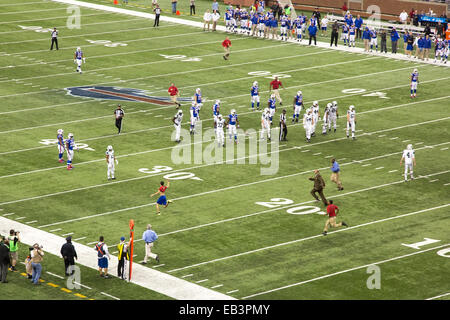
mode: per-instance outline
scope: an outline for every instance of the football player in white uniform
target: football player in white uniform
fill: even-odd
[[[332,106],[332,103],[328,103],[326,107],[325,108],[323,116],[322,134],[324,135],[327,134],[327,126],[329,126],[330,119],[329,114],[330,116],[330,110]]]
[[[64,161],[63,156],[65,149],[65,147],[63,135],[63,129],[58,129],[57,132],[57,138],[58,142],[57,143],[59,158],[58,162],[63,163]]]
[[[84,56],[83,52],[82,52],[80,47],[78,47],[75,52],[74,57],[74,63],[78,64],[77,65],[77,69],[75,70],[81,74],[82,73],[81,66],[83,62],[84,64],[86,60]]]
[[[402,165],[403,160],[405,161],[404,166],[405,164],[405,169],[404,174],[405,182],[408,181],[407,176],[408,168],[410,172],[411,181],[412,180],[414,179],[413,174],[413,167],[416,166],[415,153],[412,147],[412,144],[408,144],[406,149],[403,151],[402,158],[401,157],[400,165]]]
[[[215,126],[216,140],[219,147],[220,145],[224,146],[224,132],[225,120],[223,119],[221,114],[219,114],[215,120]]]
[[[318,122],[320,118],[320,114],[318,101],[314,101],[313,103],[312,110],[312,114],[314,119],[314,123],[313,123],[311,136],[315,136],[315,130]]]
[[[352,139],[355,140],[355,134],[356,116],[355,108],[352,104],[349,108],[349,109],[347,112],[347,123],[346,134],[348,139],[349,137],[349,130],[351,130],[352,135]]]
[[[108,180],[113,179],[111,180],[115,180],[115,174],[114,176],[115,170],[115,164],[118,164],[118,160],[114,158],[116,157],[115,156],[113,148],[110,144],[107,148],[105,158],[106,156],[107,168],[108,166],[107,172],[107,176]]]
[[[331,132],[331,124],[333,124],[334,130],[335,133],[336,131],[336,123],[339,116],[338,113],[338,106],[337,101],[333,101],[330,108],[329,113],[328,127],[330,132]]]
[[[303,124],[306,134],[307,143],[308,142],[310,142],[312,130],[314,123],[314,119],[311,108],[308,108],[303,118]]]
[[[172,120],[174,124],[174,126],[176,133],[175,141],[178,143],[180,143],[181,142],[180,137],[183,114],[182,110],[178,110],[178,111],[174,116]]]
[[[269,108],[265,108],[262,113],[261,118],[261,128],[260,139],[262,139],[262,141],[265,137],[265,132],[267,132],[267,137],[269,141],[271,140],[270,123],[270,112]]]

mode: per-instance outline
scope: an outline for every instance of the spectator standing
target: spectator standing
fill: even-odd
[[[416,45],[415,58],[417,58],[423,60],[423,55],[424,43],[424,39],[422,35],[420,35],[415,41]]]
[[[209,9],[208,8],[204,14],[203,18],[204,22],[203,27],[203,31],[205,31],[206,27],[207,24],[208,30],[209,32],[210,26],[210,25],[212,17]]]
[[[345,2],[344,3],[342,7],[343,15],[348,11],[348,8]]]
[[[225,54],[223,56],[224,60],[228,60],[228,58],[230,55],[231,40],[230,42],[228,35],[225,40],[222,43],[223,49],[224,47]]]
[[[400,14],[399,16],[400,22],[400,23],[405,24],[407,23],[408,15],[404,9]]]
[[[383,29],[380,35],[381,37],[381,47],[380,52],[383,53],[387,53],[387,35],[386,30]]]
[[[340,168],[338,163],[335,158],[332,158],[331,161],[331,169],[332,173],[330,179],[332,182],[336,183],[339,191],[343,190],[342,183],[340,180],[339,176],[340,172]]]
[[[436,27],[436,32],[438,36],[442,39],[444,38],[444,25],[442,25],[440,21],[439,21]]]
[[[219,7],[219,2],[218,4],[217,0],[213,0],[212,7],[212,12],[214,12],[214,10],[220,14]]]
[[[315,201],[320,201],[317,196],[315,192],[319,193],[320,196],[324,205],[327,206],[328,202],[323,193],[323,189],[325,188],[325,182],[321,176],[319,172],[319,170],[314,170],[314,177],[309,178],[309,180],[314,181],[314,186],[312,190],[311,191],[311,195],[317,200]]]
[[[326,15],[321,21],[321,35],[323,36],[327,36],[327,28],[329,20],[328,19]]]
[[[177,88],[174,84],[175,83],[171,83],[170,88],[169,86],[168,91],[170,98],[170,99],[173,103],[177,105],[177,109],[176,107],[177,110],[181,105],[179,102],[178,104],[177,97],[181,96],[180,95],[179,91]]]
[[[418,26],[419,24],[419,15],[417,10],[415,10],[413,19],[412,23],[414,26]]]
[[[359,16],[361,15],[357,15],[357,17],[354,22],[356,29],[356,38],[362,38],[362,29],[363,19]]]
[[[415,10],[412,8],[409,14],[410,24],[413,25],[414,18],[415,14]]]
[[[369,52],[369,44],[371,37],[370,31],[368,27],[366,27],[364,31],[362,36],[364,43],[365,52]]]
[[[272,10],[274,14],[274,18],[279,20],[280,20],[280,16],[278,16],[278,19],[277,17],[279,6],[280,8],[280,4],[279,1],[275,1],[271,7]]]
[[[176,14],[177,9],[176,8],[177,4],[177,0],[171,0],[172,9],[172,13],[175,14]]]
[[[75,273],[74,267],[75,263],[75,259],[77,259],[77,254],[75,248],[71,242],[72,238],[73,237],[69,236],[66,239],[66,243],[61,247],[61,251],[60,252],[62,257],[63,257],[65,268],[65,276],[69,276]]]
[[[43,260],[44,253],[42,249],[43,247],[36,243],[36,244],[33,245],[33,249],[30,254],[31,258],[32,272],[32,277],[31,282],[35,285],[41,284],[39,282],[39,281],[42,271],[42,266],[41,264]]]
[[[431,34],[431,28],[429,23],[427,23],[424,29],[424,31],[425,37],[426,35],[430,36]]]
[[[160,9],[159,4],[156,4],[156,6],[153,10],[155,15],[155,19],[153,27],[158,27],[159,25],[161,11],[161,7]]]
[[[190,0],[190,15],[195,14],[193,15],[197,14],[195,12],[195,0]]]
[[[12,229],[10,230],[10,234],[8,237],[9,243],[10,259],[11,271],[16,271],[15,267],[18,259],[18,251],[19,249],[18,244],[20,241],[20,233],[19,231],[15,231]]]
[[[331,37],[330,48],[333,44],[334,41],[336,48],[337,46],[339,31],[339,27],[337,21],[335,21],[332,26],[332,30]]]
[[[316,35],[317,33],[317,26],[315,25],[311,25],[308,27],[309,37],[309,44],[310,46],[313,38],[314,40],[314,45],[317,45]]]
[[[7,239],[3,237],[1,240],[0,245],[0,281],[1,283],[5,283],[9,282],[7,280],[8,268],[10,264],[10,258],[9,243],[8,239]]]
[[[391,43],[392,53],[395,54],[397,53],[397,49],[398,41],[400,37],[394,26],[391,32]]]
[[[318,24],[321,19],[321,14],[318,7],[316,7],[312,14],[312,17],[315,17],[317,22],[318,22]]]
[[[412,32],[409,32],[407,39],[407,44],[406,53],[410,59],[412,53],[414,41],[414,36],[413,38]]]
[[[155,259],[159,264],[159,255],[156,254],[151,251],[154,245],[154,243],[158,238],[156,232],[152,230],[152,228],[151,224],[147,224],[147,229],[143,234],[142,238],[145,243],[145,255],[144,259],[143,264],[147,263],[149,257]]]
[[[403,35],[403,40],[404,52],[406,55],[407,45],[408,37],[408,33],[406,30]]]
[[[212,31],[216,31],[217,23],[218,22],[220,18],[220,14],[216,11],[214,11],[212,15],[212,23],[213,21]]]
[[[428,34],[427,35],[426,33],[425,38],[423,41],[424,48],[423,55],[423,59],[426,61],[428,61],[429,57],[429,53],[431,49],[432,45],[432,42]]]
[[[59,50],[57,36],[58,38],[58,32],[56,28],[56,26],[51,33],[51,46],[50,50],[53,50],[53,46],[55,43],[56,47],[56,50]]]
[[[128,250],[129,246],[129,242],[125,243],[125,237],[120,237],[120,242],[117,247],[118,249],[118,259],[117,276],[123,280],[127,280],[126,274],[127,266],[127,262],[130,258]]]
[[[98,261],[98,269],[101,277],[105,278],[109,278],[108,273],[108,259],[110,259],[110,257],[106,243],[104,243],[104,237],[100,235],[99,240],[94,249],[97,251]]]

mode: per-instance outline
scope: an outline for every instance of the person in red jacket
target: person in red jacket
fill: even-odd
[[[181,105],[182,104],[178,103],[177,98],[180,94],[179,95],[179,90],[177,88],[174,84],[175,83],[171,83],[170,87],[168,88],[168,92],[170,96],[171,101],[175,104],[177,105],[177,110]]]
[[[222,43],[222,45],[225,51],[225,55],[223,56],[224,60],[228,60],[228,58],[230,54],[231,40],[230,42],[228,35],[225,40]]]
[[[348,226],[344,221],[340,222],[341,223],[336,224],[336,216],[338,212],[339,214],[339,209],[337,206],[333,204],[333,200],[329,200],[329,204],[327,207],[327,213],[329,217],[328,218],[326,222],[325,227],[322,234],[327,236],[328,229],[328,225],[330,225],[335,228],[343,226]]]

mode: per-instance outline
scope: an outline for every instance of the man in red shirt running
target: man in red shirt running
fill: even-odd
[[[279,90],[278,90],[280,86],[284,89],[283,85],[282,85],[281,81],[278,80],[278,76],[277,78],[276,76],[274,80],[270,82],[270,86],[269,91],[272,90],[272,91],[275,95],[275,96],[280,103],[281,106],[282,104],[282,100],[279,93]]]
[[[335,205],[333,204],[333,200],[329,200],[329,204],[327,207],[327,213],[329,217],[328,218],[326,222],[324,230],[322,234],[325,236],[327,233],[328,229],[328,225],[330,225],[335,228],[343,226],[348,226],[344,221],[340,222],[341,223],[336,224],[336,216],[338,212],[339,214],[339,208]]]
[[[230,42],[228,35],[225,40],[222,43],[222,45],[225,51],[225,55],[223,56],[224,60],[228,60],[228,58],[230,54],[231,40]]]
[[[178,103],[177,98],[180,95],[178,90],[174,83],[171,83],[170,87],[168,88],[168,92],[170,96],[171,101],[175,104],[177,105],[177,110],[181,105],[182,104]]]
[[[171,200],[167,200],[165,193],[167,189],[168,189],[170,185],[170,181],[168,179],[167,182],[167,186],[164,186],[164,181],[161,181],[160,184],[161,185],[156,193],[152,194],[151,197],[155,196],[155,195],[159,194],[159,197],[156,203],[157,216],[158,215],[160,215],[160,210],[159,205],[164,205],[164,208],[168,208],[166,207],[173,201]]]

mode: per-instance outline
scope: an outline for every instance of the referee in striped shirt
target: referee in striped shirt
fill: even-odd
[[[280,117],[280,133],[279,140],[282,141],[287,141],[286,137],[287,135],[286,115],[286,109],[283,109],[281,114]]]
[[[114,112],[115,116],[115,125],[118,129],[118,134],[120,134],[122,129],[122,121],[124,116],[124,112],[121,108],[121,106],[122,105],[118,104],[117,108]]]
[[[56,28],[56,26],[51,33],[51,38],[52,38],[51,42],[51,46],[50,50],[53,50],[53,46],[55,43],[56,47],[56,50],[59,50],[57,36],[58,36],[58,32]]]

